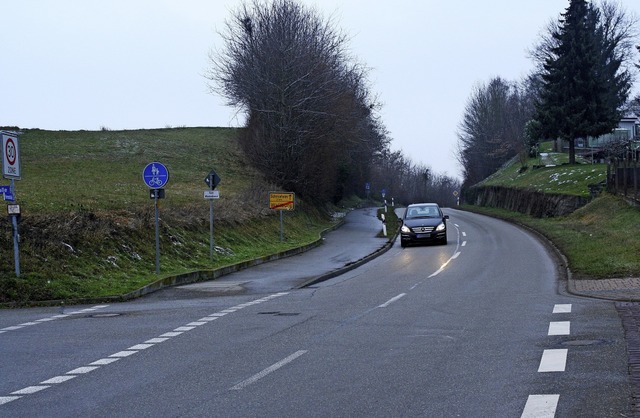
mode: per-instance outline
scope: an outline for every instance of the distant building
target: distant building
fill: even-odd
[[[594,161],[595,162],[604,162],[608,150],[612,144],[624,144],[628,146],[628,149],[637,154],[640,149],[640,117],[633,113],[627,113],[620,121],[617,127],[610,133],[597,137],[577,138],[575,144],[576,154]],[[569,147],[568,142],[558,139],[556,145],[556,149],[567,152]]]

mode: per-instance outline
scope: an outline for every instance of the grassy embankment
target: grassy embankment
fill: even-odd
[[[22,180],[16,182],[16,195],[22,211],[20,226],[20,278],[15,277],[11,226],[6,216],[0,217],[0,302],[30,302],[42,300],[87,298],[124,294],[163,277],[198,270],[208,270],[297,247],[317,240],[322,232],[336,222],[314,207],[298,199],[295,211],[284,213],[284,240],[279,240],[279,213],[268,209],[268,192],[277,188],[264,183],[261,176],[248,164],[238,146],[235,128],[179,128],[128,131],[62,131],[25,130],[21,138]],[[155,275],[155,239],[154,206],[142,177],[142,169],[151,161],[159,161],[166,165],[170,173],[165,199],[160,200],[161,274]],[[204,179],[213,168],[221,178],[219,200],[214,201],[214,235],[217,248],[212,260],[209,256],[209,203],[203,199]]]
[[[540,232],[554,243],[566,255],[575,279],[594,279],[636,277],[640,275],[640,209],[630,205],[622,198],[604,192],[586,206],[566,217],[539,219],[533,218],[517,213],[491,208],[468,207],[472,210],[507,219],[526,225]],[[486,180],[482,184],[532,189],[545,192],[589,196],[589,184],[598,183],[606,179],[606,164],[595,164],[563,165],[568,157],[564,154],[550,154],[544,159],[529,159],[527,170],[520,170],[521,164],[515,161]],[[555,166],[532,169],[533,165],[541,165],[545,160],[547,164],[555,163]]]

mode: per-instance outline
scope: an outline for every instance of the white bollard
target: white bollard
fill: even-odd
[[[381,215],[382,221],[383,234],[386,238],[387,237],[387,233],[386,224],[385,215],[383,214]]]

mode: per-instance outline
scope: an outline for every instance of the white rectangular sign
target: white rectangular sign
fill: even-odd
[[[208,191],[204,191],[204,199],[210,200],[215,199],[219,199],[219,191],[217,190],[206,190]]]
[[[11,179],[20,179],[19,141],[18,136],[7,132],[1,132],[2,140],[2,165],[3,177]]]

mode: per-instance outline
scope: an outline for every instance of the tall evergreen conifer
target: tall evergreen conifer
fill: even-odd
[[[584,0],[571,0],[568,8],[562,16],[558,30],[552,35],[557,42],[545,64],[542,76],[543,88],[536,106],[536,119],[541,139],[558,138],[568,141],[570,153],[570,163],[575,163],[575,139],[591,136],[598,136],[609,132],[615,128],[621,116],[620,109],[627,99],[631,85],[629,73],[621,69],[622,58],[616,49],[617,44],[614,40],[608,39],[600,22],[600,12]]]

